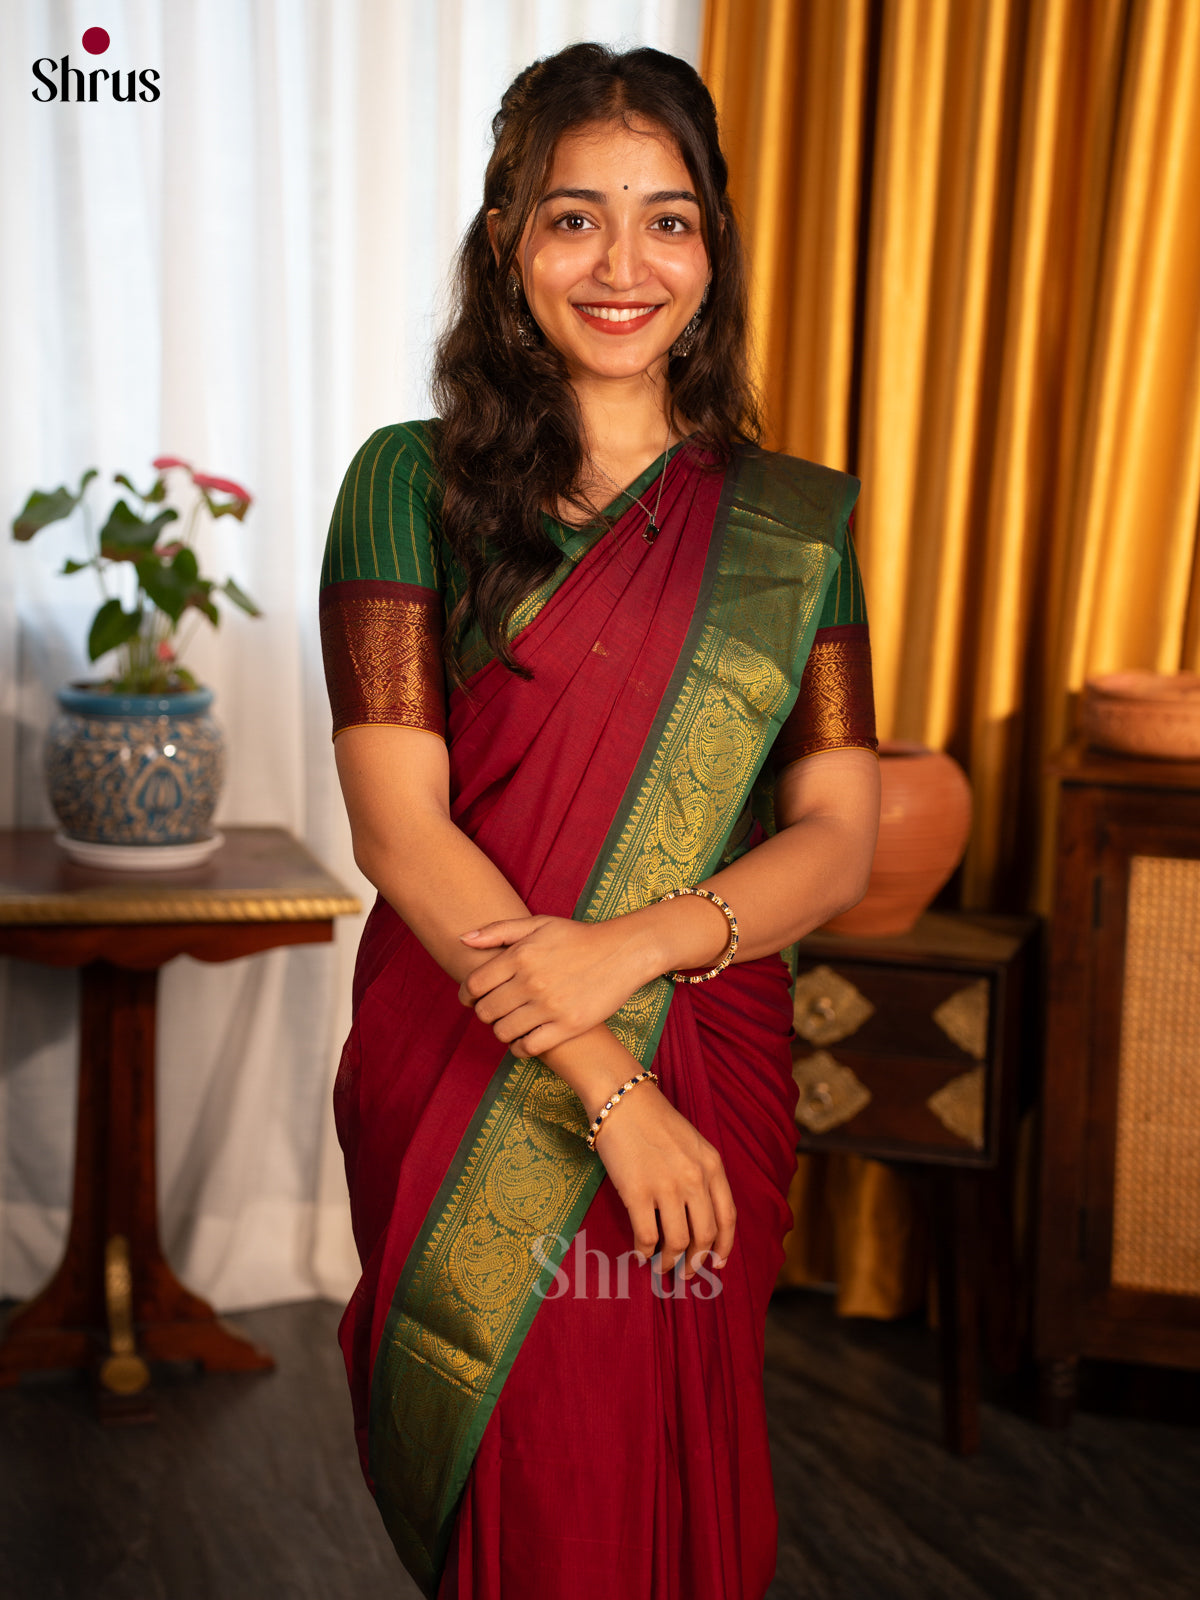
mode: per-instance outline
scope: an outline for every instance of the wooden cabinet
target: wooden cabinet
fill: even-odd
[[[1034,1334],[1044,1420],[1061,1424],[1070,1416],[1080,1356],[1200,1368],[1200,764],[1125,759],[1073,746],[1053,765],[1061,800],[1050,969],[1038,1198]]]
[[[905,934],[870,938],[817,932],[800,941],[796,989],[794,1071],[801,1092],[796,1112],[802,1153],[850,1152],[905,1164],[929,1175],[937,1253],[945,1434],[949,1447],[963,1454],[978,1446],[978,1349],[981,1295],[988,1290],[993,1353],[1003,1341],[1015,1361],[1014,1165],[1018,1116],[1036,1078],[1036,919],[967,912],[928,912]]]

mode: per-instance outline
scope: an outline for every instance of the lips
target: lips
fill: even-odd
[[[618,335],[632,333],[646,327],[661,308],[661,304],[645,305],[612,305],[601,303],[574,303],[573,308],[587,325],[607,334]]]

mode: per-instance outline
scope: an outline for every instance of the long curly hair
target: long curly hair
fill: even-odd
[[[507,668],[528,677],[511,650],[506,628],[514,607],[552,572],[562,556],[542,526],[542,508],[564,503],[594,517],[581,489],[586,465],[582,418],[562,356],[539,337],[527,343],[530,318],[522,296],[514,307],[507,288],[526,223],[545,189],[557,143],[566,132],[586,125],[641,117],[663,130],[676,142],[696,190],[712,277],[697,337],[687,357],[669,357],[668,378],[672,420],[688,419],[718,466],[737,442],[757,442],[761,433],[759,404],[747,360],[747,280],[741,240],[727,192],[727,163],[721,151],[714,103],[698,74],[683,60],[646,47],[619,54],[596,43],[579,43],[532,64],[511,83],[493,120],[494,148],[487,167],[482,205],[467,230],[458,255],[453,313],[436,349],[432,388],[441,423],[436,451],[444,488],[442,531],[466,577],[465,589],[450,616],[446,642],[448,670],[460,682],[455,647],[472,621]],[[487,224],[491,211],[499,212],[494,251]]]

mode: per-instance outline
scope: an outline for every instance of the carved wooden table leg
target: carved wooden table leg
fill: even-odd
[[[212,1306],[179,1283],[162,1254],[157,1215],[155,1080],[157,969],[130,970],[99,959],[82,967],[80,1072],[72,1217],[64,1259],[46,1288],[11,1315],[0,1348],[0,1385],[14,1383],[25,1370],[90,1366],[108,1356],[107,1370],[132,1382],[133,1363],[144,1359],[195,1360],[211,1371],[260,1371],[274,1368],[274,1358],[215,1316]],[[128,1293],[106,1294],[106,1258],[127,1263]],[[120,1264],[109,1275],[110,1289],[126,1268]],[[111,1240],[128,1240],[127,1251],[110,1249]]]

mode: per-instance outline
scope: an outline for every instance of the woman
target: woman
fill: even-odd
[[[873,852],[879,800],[865,615],[847,526],[858,483],[836,472],[761,451],[745,357],[745,277],[711,99],[690,66],[657,52],[576,45],[520,74],[498,113],[483,202],[461,250],[458,305],[434,371],[440,421],[379,429],[351,462],[332,519],[320,598],[336,757],[359,865],[379,891],[358,952],[353,1018],[334,1094],[363,1274],[341,1328],[365,1470],[400,1556],[427,1596],[759,1598],[774,1574],[776,1534],[762,1390],[764,1315],[781,1256],[794,1154],[789,973],[778,951],[862,895]]]

